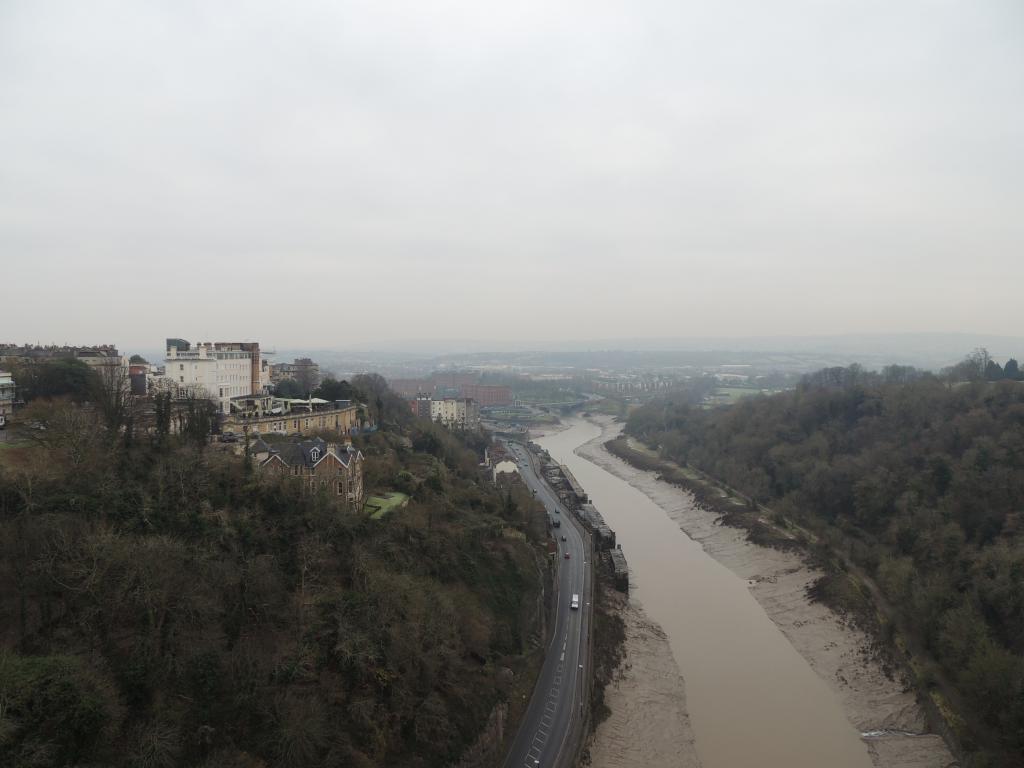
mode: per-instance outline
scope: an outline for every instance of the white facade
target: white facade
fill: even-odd
[[[270,391],[272,383],[271,380],[271,364],[266,358],[261,359],[260,376],[260,384],[261,392],[266,392]]]
[[[15,386],[11,374],[6,372],[0,371],[0,428],[5,427],[8,420],[13,410],[13,404],[15,396]]]
[[[446,398],[444,399],[431,401],[431,421],[438,421],[447,428],[476,429],[480,426],[479,407],[473,399],[464,399]]]
[[[196,344],[189,350],[181,351],[172,346],[167,351],[165,359],[165,378],[171,381],[178,389],[204,396],[216,403],[220,412],[226,415],[230,414],[230,398],[252,394],[252,353],[240,350],[215,350],[213,343]]]
[[[508,460],[503,460],[494,465],[492,473],[492,478],[494,482],[497,482],[499,474],[516,474],[520,472],[517,465],[514,461]]]

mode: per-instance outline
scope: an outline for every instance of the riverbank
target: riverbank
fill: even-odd
[[[633,486],[660,507],[690,538],[699,543],[710,556],[747,582],[752,595],[794,648],[836,695],[849,721],[860,731],[875,768],[931,768],[958,764],[939,735],[925,733],[925,718],[912,689],[888,675],[873,651],[871,638],[821,603],[809,600],[808,591],[824,574],[808,565],[799,551],[755,545],[748,540],[746,531],[720,524],[721,514],[700,507],[688,491],[659,479],[655,473],[635,467],[608,452],[604,444],[620,435],[621,426],[606,417],[594,416],[590,420],[602,430],[600,435],[577,449],[576,453]],[[595,740],[595,766],[604,758]],[[627,643],[627,665],[631,662]]]
[[[609,599],[613,599],[625,625],[624,656],[611,682],[604,688],[604,702],[610,712],[594,731],[587,752],[591,768],[700,768],[693,732],[686,706],[685,685],[664,632],[657,624],[649,619],[638,602],[608,589]]]
[[[549,423],[541,425],[531,425],[529,428],[529,437],[530,441],[540,438],[554,435],[569,429],[570,425],[562,421],[555,423]]]

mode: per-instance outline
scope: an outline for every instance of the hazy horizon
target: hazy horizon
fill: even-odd
[[[1019,332],[1024,242],[1024,100],[1024,8],[1017,0],[876,2],[729,2],[541,3],[254,3],[232,8],[194,2],[154,4],[7,2],[0,9],[0,135],[7,154],[0,178],[0,251],[4,267],[0,339],[155,347],[165,338],[290,340],[311,348],[386,345],[415,338],[480,339],[499,346],[516,340],[784,336],[956,331],[1003,336]]]
[[[958,361],[975,348],[984,347],[998,360],[1024,357],[1024,336],[926,332],[916,333],[773,336],[631,338],[627,339],[561,339],[492,341],[484,339],[404,339],[387,342],[311,346],[295,339],[285,343],[273,343],[265,339],[218,339],[196,336],[187,339],[195,343],[202,341],[260,341],[264,356],[281,362],[296,356],[350,357],[356,359],[408,361],[478,355],[496,355],[578,353],[694,353],[711,352],[760,355],[773,354],[847,356],[849,363],[884,364],[893,363],[932,367],[941,367]],[[141,354],[153,363],[163,359],[163,339],[128,346],[108,339],[96,343],[114,343],[122,354]],[[94,343],[77,340],[35,341],[0,338],[0,342],[78,346]]]
[[[326,371],[338,373],[388,369],[395,376],[395,367],[477,367],[498,364],[519,367],[617,367],[660,368],[677,365],[753,364],[767,370],[799,369],[809,371],[837,365],[859,364],[874,370],[891,364],[908,365],[937,371],[956,363],[977,347],[985,347],[997,362],[1024,358],[1024,336],[925,333],[872,335],[656,339],[508,341],[419,339],[391,343],[320,347],[301,344],[260,344],[266,358],[279,363],[300,357],[311,357]],[[150,363],[163,361],[162,344],[121,347],[122,354],[142,354]]]

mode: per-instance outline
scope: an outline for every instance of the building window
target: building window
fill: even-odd
[[[318,461],[320,456],[320,452],[318,448],[311,449],[310,456],[312,461]]]

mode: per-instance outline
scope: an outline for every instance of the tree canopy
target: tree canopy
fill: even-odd
[[[858,367],[829,369],[806,377],[797,389],[769,397],[746,398],[730,408],[709,409],[665,400],[640,408],[631,415],[626,429],[670,458],[702,470],[832,540],[870,573],[959,690],[970,730],[967,741],[998,765],[1019,765],[1024,751],[1024,483],[1024,385],[1010,381],[986,382],[980,373],[991,370],[986,352],[974,353],[954,379],[967,372],[965,385],[909,369],[870,373]]]
[[[543,550],[536,542],[543,518],[525,489],[508,498],[479,478],[475,451],[444,430],[413,437],[430,452],[415,450],[402,435],[378,433],[361,441],[369,492],[403,491],[411,500],[382,520],[347,511],[329,492],[303,493],[291,478],[273,481],[247,470],[242,458],[172,433],[126,441],[123,433],[105,427],[100,410],[64,400],[39,400],[30,406],[40,429],[31,446],[7,448],[0,456],[0,764],[14,768],[57,765],[341,768],[345,766],[447,766],[455,764],[483,727],[494,707],[510,697],[510,670],[523,671],[536,623]],[[522,530],[527,536],[505,536],[507,528]]]
[[[281,380],[274,388],[274,394],[279,397],[286,398],[307,398],[311,393],[303,388],[296,380],[289,378]]]
[[[68,397],[77,402],[82,402],[91,398],[100,384],[96,372],[85,363],[73,358],[62,358],[35,362],[18,366],[14,372],[20,395],[27,402],[42,398]]]
[[[342,380],[338,380],[328,375],[313,392],[313,396],[331,401],[340,400],[361,400],[361,395],[348,381]]]

